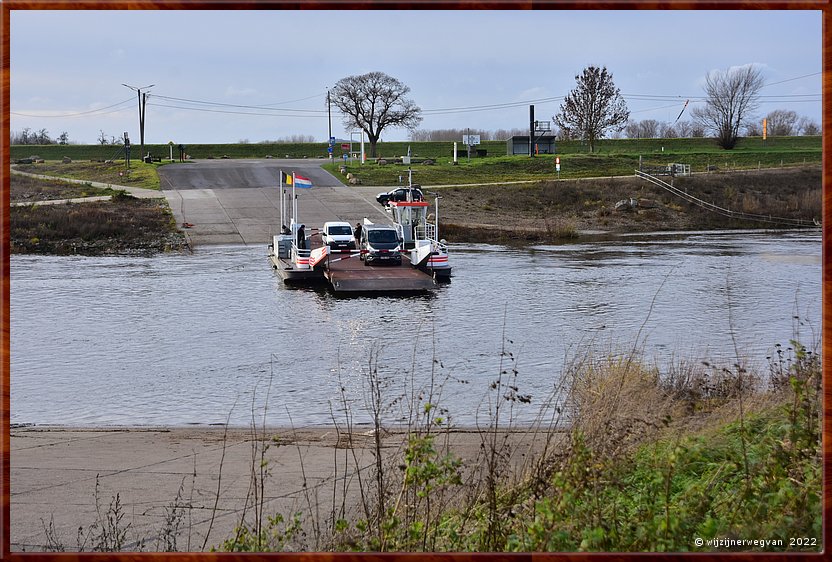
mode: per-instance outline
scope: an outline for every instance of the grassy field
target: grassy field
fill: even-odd
[[[607,139],[599,141],[595,154],[607,156],[616,155],[624,157],[624,161],[609,167],[616,170],[628,169],[626,173],[632,173],[632,160],[642,156],[646,159],[655,158],[664,162],[678,161],[698,166],[706,166],[711,159],[711,164],[719,166],[755,166],[760,162],[763,166],[778,165],[781,157],[785,164],[807,161],[819,162],[821,153],[821,136],[772,138],[764,142],[759,137],[742,139],[736,149],[728,152],[718,148],[714,140],[708,138],[686,139]],[[234,144],[195,144],[186,146],[187,153],[195,159],[214,158],[296,158],[327,159],[326,143],[238,143]],[[61,160],[65,155],[74,160],[119,160],[124,158],[122,147],[109,145],[15,145],[10,147],[11,162],[36,155],[47,160]],[[453,142],[381,142],[378,146],[378,156],[390,159],[406,155],[409,146],[415,162],[433,158],[439,165],[447,164],[453,158]],[[506,143],[502,141],[485,141],[476,148],[486,151],[486,158],[473,158],[471,162],[506,157]],[[564,141],[557,144],[557,153],[562,157],[588,154],[588,148],[579,141]],[[170,154],[169,145],[145,145],[145,151],[157,157],[168,158]],[[460,142],[458,147],[460,164],[467,161],[465,148]],[[566,174],[576,172],[563,161],[562,172]],[[132,158],[135,163],[138,159],[139,147],[133,146]],[[335,149],[336,161],[341,162],[341,150],[338,144]],[[529,157],[515,156],[514,160],[528,163]],[[543,155],[542,160],[551,160],[552,156]],[[353,144],[354,150],[359,151],[359,144]],[[178,157],[174,146],[174,158]]]
[[[15,174],[10,181],[10,202],[18,203],[100,196],[109,196],[116,195],[119,191],[109,188],[99,188],[84,184],[71,183],[58,180],[48,180]]]
[[[132,161],[128,170],[123,161],[117,161],[103,162],[82,160],[64,164],[60,162],[50,161],[37,164],[22,164],[16,165],[16,170],[35,174],[90,181],[149,189],[160,189],[160,181],[155,169],[162,164],[156,163],[148,164]]]
[[[521,156],[490,156],[469,159],[460,156],[457,165],[453,165],[451,157],[437,158],[429,166],[414,157],[415,163],[411,166],[392,162],[382,166],[372,161],[363,165],[355,161],[346,164],[346,172],[355,175],[365,185],[393,186],[399,184],[399,176],[406,184],[408,168],[413,169],[413,181],[424,186],[507,182],[529,180],[572,179],[594,177],[629,176],[640,166],[655,167],[676,163],[689,165],[692,172],[721,171],[771,168],[820,163],[822,158],[820,137],[794,137],[764,144],[759,139],[745,139],[736,150],[728,151],[720,149],[709,139],[610,140],[603,142],[595,153],[590,154],[578,143],[561,143],[558,148],[561,167],[560,174],[556,172],[555,155]],[[341,163],[323,166],[346,182],[345,174],[338,175]]]

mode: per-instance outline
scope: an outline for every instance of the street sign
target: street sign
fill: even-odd
[[[560,164],[558,164],[560,163],[556,164],[556,171],[559,172],[560,170]]]
[[[334,144],[335,140],[335,137],[330,137],[329,142],[330,145]]]
[[[327,149],[328,153],[332,154],[333,152],[333,148],[332,146],[328,146]]]
[[[349,151],[350,147],[350,144],[348,143],[342,143],[341,145],[341,149],[347,151]]]
[[[480,135],[463,135],[463,143],[469,146],[476,145],[480,145]]]
[[[556,165],[560,166],[560,158],[558,157],[556,157]]]

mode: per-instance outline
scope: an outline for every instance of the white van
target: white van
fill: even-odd
[[[332,221],[324,223],[321,233],[323,244],[329,246],[331,250],[354,250],[356,247],[356,243],[350,223],[339,221]]]

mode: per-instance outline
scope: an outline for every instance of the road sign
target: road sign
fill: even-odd
[[[332,154],[333,152],[333,148],[332,146],[328,146],[327,149],[328,153]]]
[[[559,167],[560,162],[560,158],[558,157],[556,157],[556,165],[558,165]]]
[[[341,149],[347,151],[349,151],[350,147],[350,144],[348,143],[342,143],[341,145]]]
[[[463,143],[469,146],[478,145],[480,144],[480,135],[463,135]]]
[[[330,145],[334,144],[335,140],[335,137],[330,137],[329,142]]]
[[[560,164],[558,164],[560,163],[556,164],[556,171],[559,172],[560,170]]]

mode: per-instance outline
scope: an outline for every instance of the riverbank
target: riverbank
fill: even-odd
[[[620,234],[665,231],[777,228],[778,223],[729,218],[688,202],[644,180],[634,177],[618,177],[538,182],[513,186],[491,185],[444,187],[435,189],[442,196],[440,214],[443,237],[456,242],[528,243],[533,242],[551,242],[583,237],[587,233]],[[796,168],[724,172],[663,179],[691,195],[729,210],[787,219],[820,220],[822,213],[822,171],[820,165]]]
[[[12,253],[72,255],[149,255],[166,251],[180,251],[187,248],[185,237],[174,222],[170,207],[161,192],[135,187],[101,183],[90,180],[62,179],[14,172],[10,179],[10,245]]]
[[[207,550],[234,536],[234,530],[245,516],[247,502],[252,500],[252,462],[264,462],[271,477],[258,501],[263,512],[270,515],[305,509],[305,493],[314,493],[316,508],[321,514],[331,512],[333,485],[338,487],[336,504],[341,500],[347,481],[370,477],[375,445],[373,430],[357,428],[348,436],[343,427],[283,428],[163,427],[78,428],[54,426],[26,426],[11,428],[11,539],[12,551],[79,550],[78,531],[82,526],[83,550],[93,550],[102,539],[94,525],[106,525],[106,516],[120,513],[124,518],[119,524],[125,532],[120,550],[163,550],[173,540],[177,550]],[[477,430],[456,430],[447,436],[455,454],[469,463],[475,461],[483,439]],[[386,456],[401,450],[406,436],[402,431],[385,430],[379,446]],[[514,447],[533,448],[534,432],[516,431],[504,435]],[[351,507],[360,502],[360,491],[352,484],[345,500]]]
[[[805,221],[808,225],[821,219],[822,197],[822,170],[818,164],[798,167],[695,174],[689,177],[663,178],[689,194],[723,209],[769,217],[766,221],[740,220],[709,211],[635,176],[442,186],[424,188],[441,195],[440,236],[452,242],[519,244],[566,241],[594,236],[663,231],[774,228],[794,226],[777,223],[777,218]],[[183,227],[200,243],[268,243],[268,234],[280,228],[274,221],[278,213],[268,189],[228,189],[168,191],[169,203],[135,202],[121,195],[111,202],[86,203],[43,209],[37,202],[47,199],[115,193],[112,188],[106,189],[14,174],[11,179],[11,240],[13,253],[145,254],[187,247]],[[317,200],[306,212],[318,209],[350,215],[343,220],[384,216],[374,200],[375,193],[385,188],[319,188],[306,195]],[[117,163],[67,164],[75,175],[112,181],[121,170]],[[32,164],[27,169],[52,170],[56,165]],[[174,220],[171,207],[181,214]],[[18,207],[18,202],[35,203]]]
[[[11,543],[13,551],[120,550],[341,551],[769,551],[822,550],[821,516],[820,361],[816,353],[795,343],[772,359],[766,381],[740,367],[689,364],[662,376],[635,358],[585,358],[567,374],[557,417],[529,428],[517,427],[496,412],[477,429],[452,429],[445,424],[443,410],[428,402],[401,431],[380,426],[354,427],[348,421],[325,428],[153,428],[106,428],[16,427],[11,430]],[[510,382],[497,378],[496,392],[510,401],[523,399]],[[752,540],[764,537],[767,543],[718,544],[720,537]],[[800,545],[788,540],[802,536]]]

